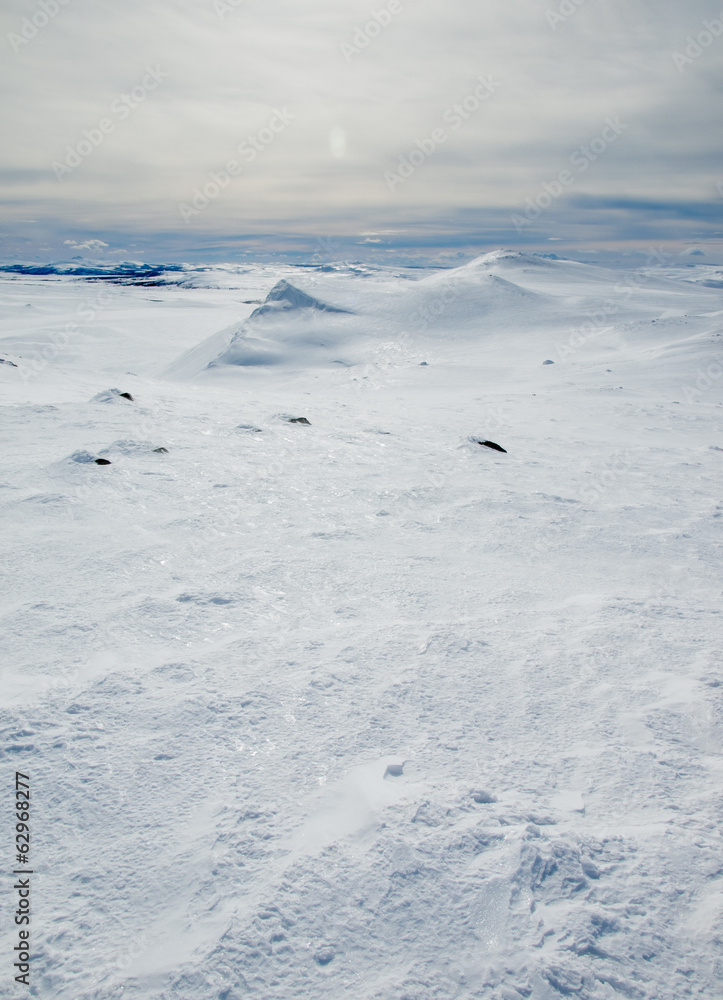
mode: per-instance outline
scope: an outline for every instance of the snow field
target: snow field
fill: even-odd
[[[565,262],[500,254],[433,277],[266,268],[157,288],[111,287],[113,302],[37,374],[23,378],[25,359],[96,287],[69,278],[14,278],[3,283],[1,353],[20,367],[1,366],[6,461],[2,479],[5,555],[3,744],[6,763],[33,775],[36,865],[33,976],[40,995],[87,1000],[254,997],[395,1000],[718,997],[721,990],[720,772],[722,731],[720,662],[721,380],[697,381],[720,354],[721,292],[669,274],[625,295],[607,333],[587,338],[562,358],[556,350],[620,284],[620,275]],[[254,308],[281,279],[348,315],[284,306],[250,319]],[[274,364],[225,364],[246,339],[262,340]],[[508,448],[505,456],[469,442],[476,434]],[[107,468],[76,460],[81,452],[111,460]],[[135,398],[96,398],[114,386]]]

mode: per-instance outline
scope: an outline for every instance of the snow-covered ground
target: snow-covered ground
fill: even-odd
[[[723,460],[723,274],[710,267],[618,272],[539,256],[497,252],[452,271],[341,266],[250,266],[105,275],[4,273],[0,282],[3,572],[2,744],[7,788],[15,767],[32,776],[33,996],[59,1000],[473,1000],[721,997],[723,993],[723,679],[721,675],[721,464]],[[1,997],[25,995],[12,981],[11,882],[3,887]]]

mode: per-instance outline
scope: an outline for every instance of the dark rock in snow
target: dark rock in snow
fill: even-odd
[[[12,367],[18,367],[16,364],[6,359],[0,358],[0,363],[5,364]]]
[[[473,438],[472,440],[479,445],[487,447],[502,453],[507,453],[506,449],[492,441]]]
[[[543,362],[543,365],[551,365],[555,363],[554,361],[548,359]]]
[[[122,392],[116,388],[112,388],[99,393],[93,398],[92,402],[113,403],[122,398],[126,400],[133,401],[133,398],[131,394],[127,392]]]
[[[420,366],[428,366],[428,363],[425,361],[420,363]]]
[[[288,418],[287,422],[291,423],[298,424],[310,425],[310,421],[304,417],[297,417],[293,418]]]
[[[101,458],[97,458],[96,460],[95,458],[95,464],[104,466],[112,464],[109,460]]]
[[[154,449],[153,450],[154,453],[163,454],[168,454],[168,449],[162,446]]]

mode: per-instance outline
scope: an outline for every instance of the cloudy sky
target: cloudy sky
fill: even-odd
[[[393,256],[403,252],[462,253],[518,244],[543,249],[701,247],[715,261],[723,250],[723,0],[320,0],[2,0],[0,19],[3,75],[0,258],[63,259],[76,253],[158,260],[236,259],[265,250],[343,257],[350,249]]]

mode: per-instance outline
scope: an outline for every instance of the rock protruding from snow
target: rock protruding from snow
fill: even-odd
[[[103,391],[94,396],[92,402],[114,403],[121,399],[133,401],[133,397],[130,393],[122,391],[116,388],[111,388],[111,389]]]
[[[507,450],[495,442],[485,439],[470,437],[470,441],[477,444],[491,449],[501,453],[507,454]]]

